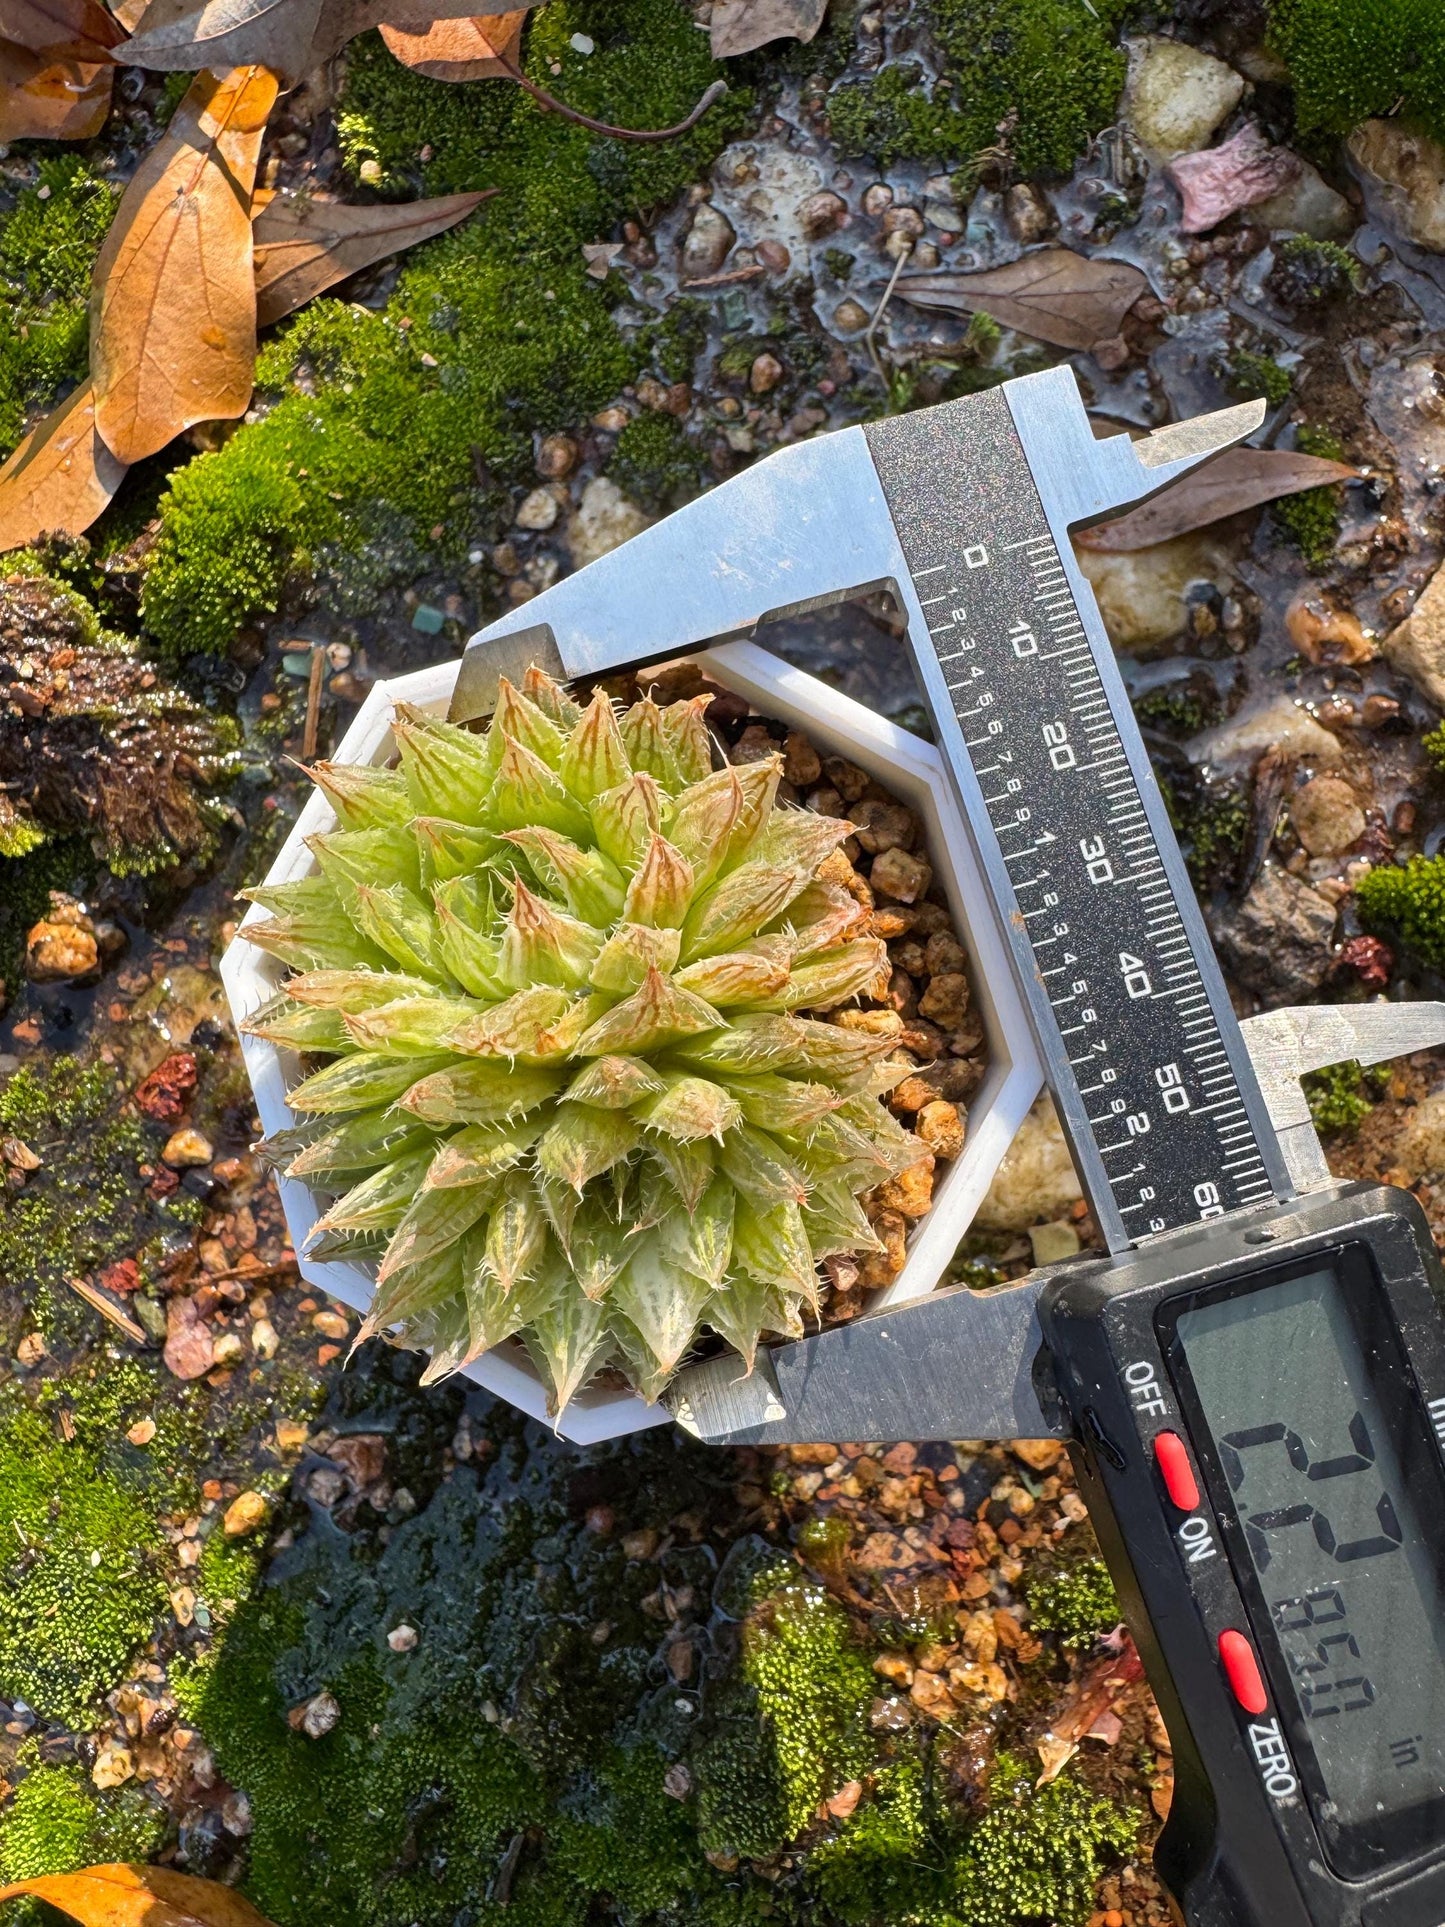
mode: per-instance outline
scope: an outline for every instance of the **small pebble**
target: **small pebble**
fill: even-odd
[[[223,1368],[231,1368],[240,1363],[245,1357],[245,1346],[240,1336],[233,1332],[224,1332],[215,1340],[213,1348],[213,1365]]]
[[[174,1132],[167,1141],[162,1153],[162,1161],[173,1168],[201,1167],[211,1163],[215,1148],[205,1135],[193,1127],[182,1127]]]
[[[309,1700],[299,1709],[295,1724],[308,1738],[319,1739],[334,1729],[342,1715],[339,1703],[329,1691],[322,1691]]]
[[[342,1314],[331,1310],[321,1310],[314,1314],[311,1322],[315,1330],[325,1338],[339,1340],[347,1338],[350,1332],[349,1320]]]
[[[267,1500],[260,1492],[251,1490],[240,1493],[231,1503],[223,1516],[223,1531],[228,1538],[244,1536],[256,1530],[264,1523],[269,1509]]]
[[[415,1628],[406,1623],[401,1623],[387,1633],[387,1645],[393,1653],[404,1653],[412,1651],[418,1644],[419,1636]]]
[[[268,1318],[262,1317],[253,1324],[250,1339],[252,1349],[258,1357],[268,1360],[276,1356],[280,1342],[279,1335],[275,1327]]]
[[[138,1447],[146,1446],[154,1439],[157,1429],[155,1420],[149,1416],[138,1421],[127,1430],[126,1437],[131,1444]]]

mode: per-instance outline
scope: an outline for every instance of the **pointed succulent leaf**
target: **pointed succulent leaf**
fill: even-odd
[[[718,1175],[709,1185],[694,1212],[672,1213],[661,1221],[658,1232],[659,1246],[668,1261],[704,1280],[712,1291],[720,1288],[728,1274],[732,1253],[735,1194],[732,1184]]]
[[[555,771],[559,770],[565,739],[564,733],[542,708],[525,695],[505,677],[500,677],[496,707],[492,720],[492,729],[526,748]]]
[[[657,928],[676,928],[681,926],[693,895],[694,881],[692,868],[685,857],[659,833],[650,839],[639,866],[628,887],[623,914],[629,921]]]
[[[306,773],[328,799],[342,828],[350,831],[404,826],[413,814],[413,806],[403,776],[397,771],[360,765],[341,765],[322,761],[311,766]]]
[[[719,1160],[723,1171],[743,1195],[768,1203],[786,1201],[799,1206],[807,1199],[810,1186],[804,1172],[772,1134],[752,1126],[740,1125],[728,1133],[721,1149]]]
[[[590,804],[601,794],[625,782],[632,770],[612,703],[602,690],[598,690],[569,735],[556,768],[570,793],[583,803]]]
[[[477,825],[496,766],[500,744],[428,715],[407,704],[398,704],[392,730],[399,750],[401,770],[415,815],[438,816],[465,824]]]
[[[708,1141],[681,1142],[663,1138],[653,1138],[648,1143],[649,1161],[656,1164],[685,1210],[694,1211],[706,1191],[714,1172],[714,1154]]]
[[[397,1324],[419,1320],[454,1298],[462,1287],[463,1276],[460,1249],[454,1242],[430,1257],[379,1278],[378,1287],[352,1345],[353,1352],[364,1340]]]
[[[804,1131],[816,1121],[838,1109],[845,1100],[827,1084],[797,1080],[766,1072],[756,1076],[729,1075],[725,1085],[735,1099],[746,1122],[758,1128],[782,1131]]]
[[[532,1186],[542,1211],[560,1250],[566,1253],[570,1251],[581,1203],[577,1193],[569,1184],[551,1177],[541,1167],[533,1171]]]
[[[661,1094],[638,1105],[635,1115],[651,1133],[679,1142],[710,1138],[721,1143],[725,1132],[741,1122],[741,1108],[725,1087],[697,1075],[669,1072],[664,1074],[665,1088]]]
[[[706,725],[705,714],[713,699],[708,692],[668,704],[661,711],[661,731],[675,774],[675,787],[696,783],[707,776],[713,768],[713,744]]]
[[[485,1003],[501,1002],[509,989],[502,975],[500,938],[479,930],[467,915],[461,914],[471,879],[459,877],[437,887],[435,894],[436,918],[436,955],[446,971],[467,993]]]
[[[577,1042],[578,1055],[630,1054],[649,1051],[723,1024],[720,1014],[702,999],[680,989],[656,969],[651,967],[637,990],[598,1019]]]
[[[359,1051],[331,1063],[302,1081],[287,1094],[287,1104],[292,1110],[325,1115],[357,1111],[389,1103],[400,1097],[419,1076],[441,1068],[448,1060],[443,1056],[427,1059],[410,1056],[399,1059],[381,1051]]]
[[[642,924],[623,923],[614,930],[603,945],[592,966],[590,980],[597,990],[621,997],[637,990],[652,969],[667,977],[676,964],[681,948],[681,933],[675,929],[654,929]]]
[[[391,1229],[399,1223],[418,1193],[430,1159],[429,1152],[422,1150],[398,1159],[360,1181],[330,1207],[318,1223],[318,1230],[344,1229],[350,1231]]]
[[[734,1223],[734,1255],[737,1265],[744,1271],[779,1290],[798,1293],[815,1305],[818,1291],[816,1267],[799,1206],[786,1200],[768,1203],[739,1190],[736,1201]]]
[[[356,923],[366,937],[406,971],[440,981],[447,975],[437,954],[436,920],[420,897],[400,884],[382,888],[363,885],[355,888],[351,902]]]
[[[746,947],[697,960],[676,973],[677,984],[701,996],[720,1009],[767,1007],[788,988],[792,945],[784,935],[754,938]]]
[[[743,1074],[801,1067],[805,1042],[804,1024],[790,1016],[742,1014],[714,1033],[687,1040],[674,1048],[674,1055],[684,1058],[688,1063],[721,1073],[738,1072]]]
[[[389,1232],[355,1233],[339,1231],[319,1232],[307,1246],[308,1257],[318,1261],[338,1261],[375,1266],[384,1254],[389,1237]]]
[[[770,1286],[747,1274],[735,1271],[725,1286],[712,1294],[703,1310],[703,1322],[719,1333],[742,1357],[750,1374],[753,1368],[758,1344],[766,1334],[792,1340],[804,1336],[804,1325],[799,1309],[801,1297]]]
[[[807,880],[799,869],[748,862],[731,871],[694,902],[683,924],[683,957],[685,962],[729,951],[755,935],[782,913]]]
[[[854,825],[846,819],[829,817],[805,808],[779,808],[773,810],[756,842],[752,854],[755,859],[781,866],[802,868],[812,877],[819,866],[853,831]]]
[[[521,685],[522,693],[539,708],[564,732],[575,727],[583,713],[578,704],[570,697],[564,685],[560,684],[534,663],[527,668]]]
[[[420,872],[416,840],[399,834],[395,826],[374,829],[316,834],[305,839],[323,875],[331,881],[342,901],[356,884],[400,884],[414,890],[419,886]]]
[[[523,854],[540,886],[551,896],[562,899],[572,914],[593,925],[606,927],[620,914],[627,887],[625,874],[599,850],[585,848],[547,828],[536,827],[508,832],[503,841]]]
[[[757,845],[770,820],[782,771],[782,757],[774,755],[737,767],[743,790],[743,804],[739,819],[729,838],[725,867],[732,868],[755,857]]]
[[[576,1290],[564,1264],[554,1266],[554,1288],[547,1306],[534,1313],[522,1336],[527,1349],[549,1389],[548,1410],[556,1415],[582,1387],[610,1348],[611,1340],[606,1307]]]
[[[894,1047],[893,1038],[854,1030],[808,1018],[795,1020],[801,1033],[796,1054],[787,1067],[826,1081],[842,1091],[868,1078],[874,1065]]]
[[[826,1178],[816,1185],[802,1213],[804,1226],[813,1255],[819,1260],[835,1254],[884,1250],[857,1198],[846,1183]]]
[[[544,1176],[559,1184],[569,1186],[580,1198],[590,1182],[630,1156],[640,1140],[637,1126],[626,1113],[600,1110],[577,1104],[560,1103],[537,1147],[537,1167]]]
[[[289,1049],[314,1052],[345,1052],[354,1047],[340,1013],[299,1003],[282,993],[271,999],[241,1024],[241,1033],[260,1037]]]
[[[892,966],[883,940],[873,938],[858,938],[836,949],[819,953],[813,960],[793,967],[786,989],[773,1000],[773,1008],[828,1010],[858,996],[879,996],[886,990]]]
[[[398,1099],[400,1109],[426,1124],[442,1126],[459,1123],[483,1125],[502,1122],[529,1114],[555,1095],[564,1080],[562,1073],[541,1067],[455,1060],[410,1084]],[[416,1059],[407,1059],[403,1063],[414,1068]]]
[[[559,987],[545,986],[517,991],[493,1006],[477,1008],[455,1034],[455,1048],[468,1055],[518,1058],[542,1056],[541,1042],[552,1026],[565,1017],[573,1002],[572,995]]]
[[[414,1119],[385,1106],[349,1117],[296,1152],[286,1168],[289,1177],[333,1179],[377,1168],[430,1142],[429,1135]]]
[[[400,1055],[429,1054],[457,1048],[452,1042],[453,1035],[473,1017],[475,1006],[465,999],[434,995],[403,998],[361,1013],[347,1014],[342,1019],[351,1041],[357,1047],[388,1051]]]
[[[660,1095],[666,1088],[663,1078],[641,1058],[621,1055],[608,1055],[596,1059],[584,1066],[567,1087],[565,1094],[567,1100],[605,1110],[626,1110],[646,1098]]]
[[[633,1242],[628,1231],[598,1199],[588,1199],[577,1209],[566,1254],[578,1286],[588,1298],[599,1302],[607,1296],[630,1256]]]
[[[503,747],[496,774],[484,803],[483,825],[501,835],[510,831],[541,826],[584,844],[591,841],[589,815],[573,797],[555,771],[523,744],[502,737]]]
[[[701,890],[714,880],[725,862],[732,835],[745,815],[745,789],[738,769],[729,766],[694,783],[667,808],[665,819],[667,837],[694,866],[695,889]]]
[[[315,876],[283,884],[261,887],[240,893],[271,914],[266,918],[242,924],[240,934],[247,940],[295,967],[331,966],[386,967],[392,959],[358,928],[355,918],[342,905],[332,884],[325,877]]]
[[[479,1228],[469,1233],[462,1245],[462,1289],[468,1316],[472,1357],[476,1357],[502,1343],[517,1332],[528,1316],[531,1308],[525,1290],[504,1291],[487,1264],[485,1254],[485,1229]]]
[[[431,1259],[458,1242],[487,1211],[494,1193],[489,1183],[479,1183],[466,1186],[422,1189],[398,1225],[378,1273],[379,1287],[398,1272]]]
[[[622,736],[631,768],[652,775],[665,790],[675,791],[682,786],[663,726],[662,711],[651,697],[646,695],[629,706],[621,721]]]
[[[459,1294],[419,1317],[413,1327],[416,1340],[430,1355],[418,1382],[420,1386],[427,1387],[442,1382],[471,1362],[482,1348],[478,1346],[465,1294]]]
[[[603,932],[559,910],[534,893],[519,879],[514,880],[512,907],[506,921],[500,949],[502,977],[510,988],[520,989],[535,985],[551,985],[577,989],[588,982],[591,966],[604,941]]]
[[[655,1233],[639,1239],[624,1271],[612,1287],[608,1305],[628,1322],[642,1340],[657,1368],[665,1375],[674,1371],[694,1338],[701,1312],[710,1291],[707,1283],[692,1273],[678,1270],[665,1258]]]
[[[351,1014],[367,1011],[401,998],[436,995],[436,984],[428,979],[385,970],[355,969],[320,969],[291,976],[285,986],[287,995],[305,1004]]]
[[[870,914],[845,888],[836,883],[815,879],[791,902],[780,921],[790,936],[795,960],[802,961],[864,932]]]
[[[434,1190],[463,1188],[500,1179],[524,1163],[545,1124],[545,1116],[492,1124],[467,1126],[436,1147],[425,1175],[425,1188]]]
[[[429,885],[467,874],[494,858],[503,848],[501,841],[490,831],[437,816],[418,815],[410,821],[419,859],[419,873]]]
[[[661,829],[661,800],[656,781],[646,772],[637,772],[612,788],[601,792],[591,800],[589,807],[591,835],[585,840],[594,841],[603,854],[622,870],[629,873],[635,868],[652,836]]]
[[[546,1256],[550,1236],[547,1221],[536,1200],[526,1175],[515,1173],[507,1179],[491,1211],[487,1227],[484,1262],[505,1294],[535,1274]]]

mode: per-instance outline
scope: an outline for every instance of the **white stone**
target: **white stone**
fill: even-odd
[[[1384,654],[1394,668],[1409,678],[1436,707],[1445,708],[1445,569],[1441,569],[1431,580],[1408,615],[1384,641]]]
[[[1338,739],[1311,717],[1305,709],[1286,694],[1280,694],[1259,708],[1249,711],[1191,739],[1186,748],[1192,762],[1223,765],[1254,756],[1274,746],[1308,766],[1336,766],[1343,757]]]
[[[1192,585],[1204,581],[1227,589],[1234,577],[1227,549],[1207,532],[1194,532],[1136,551],[1075,550],[1080,566],[1093,587],[1111,640],[1117,649],[1126,651],[1157,645],[1183,632],[1189,615],[1185,596]]]
[[[1397,1161],[1411,1182],[1445,1176],[1445,1090],[1427,1097],[1415,1106],[1397,1141]]]
[[[1250,218],[1254,222],[1261,222],[1273,231],[1306,235],[1317,240],[1342,241],[1352,234],[1358,224],[1358,217],[1348,201],[1331,187],[1310,163],[1300,159],[1300,170],[1293,181],[1278,193],[1253,205]]]
[[[651,524],[652,519],[607,476],[597,476],[588,483],[567,531],[568,548],[575,566],[580,568],[613,550]]]
[[[1205,147],[1216,129],[1237,106],[1244,92],[1245,80],[1227,64],[1180,41],[1150,35],[1130,44],[1130,70],[1123,103],[1124,121],[1144,146],[1165,157]]]
[[[976,1224],[982,1229],[1018,1232],[1038,1223],[1055,1223],[1066,1218],[1071,1206],[1083,1195],[1050,1097],[1046,1094],[1039,1097],[1019,1128],[977,1213]]]
[[[533,489],[524,497],[517,510],[515,523],[518,528],[529,531],[544,531],[553,527],[558,518],[559,506],[556,498],[547,487],[538,487]]]
[[[1377,183],[1386,216],[1405,238],[1428,250],[1445,251],[1445,148],[1428,136],[1411,132],[1393,120],[1367,120],[1349,137],[1348,149],[1356,164]]]

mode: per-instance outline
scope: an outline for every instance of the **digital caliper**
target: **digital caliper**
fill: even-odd
[[[783,449],[499,622],[468,647],[451,713],[464,719],[492,709],[498,677],[535,661],[565,679],[656,661],[881,587],[902,606],[913,660],[1028,1005],[1056,1106],[1110,1256],[1074,1260],[989,1292],[946,1290],[772,1351],[748,1377],[731,1357],[685,1371],[670,1398],[677,1419],[705,1440],[748,1442],[1064,1436],[1175,1749],[1175,1796],[1154,1862],[1196,1927],[1439,1927],[1445,1915],[1445,1285],[1422,1211],[1406,1192],[1330,1180],[1298,1084],[1302,1072],[1354,1057],[1366,1063],[1445,1039],[1445,1006],[1376,1004],[1286,1011],[1237,1022],[1092,594],[1066,533],[1150,495],[1259,426],[1262,402],[1130,438],[1095,440],[1070,370],[1058,367],[973,397]]]

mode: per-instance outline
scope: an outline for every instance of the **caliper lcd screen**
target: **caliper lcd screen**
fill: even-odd
[[[1200,1294],[1174,1314],[1174,1356],[1208,1473],[1244,1585],[1261,1652],[1330,1858],[1345,1875],[1369,1872],[1437,1839],[1445,1787],[1445,1491],[1438,1452],[1415,1399],[1391,1313],[1368,1258],[1357,1247],[1318,1269],[1245,1281],[1219,1294]]]

